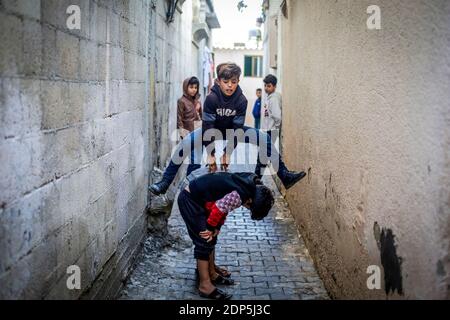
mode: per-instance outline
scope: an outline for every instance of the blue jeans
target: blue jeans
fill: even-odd
[[[178,171],[184,160],[188,155],[190,150],[190,164],[187,170],[187,176],[201,167],[203,153],[202,134],[202,129],[199,128],[188,135],[179,143],[175,152],[171,159],[171,160],[163,175],[163,179],[170,184],[172,183],[176,176]],[[278,161],[278,168],[277,172],[285,171],[286,167],[282,160],[280,155],[272,142],[271,135],[251,127],[244,126],[243,129],[244,136],[240,136],[237,140],[244,143],[257,145],[259,149],[258,156],[258,166],[266,166],[268,163],[268,158],[274,159]],[[262,153],[261,145],[266,147],[266,154]],[[233,144],[232,140],[227,142]],[[259,156],[263,154],[262,158]]]
[[[259,129],[258,130],[260,129],[260,125],[261,121],[260,118],[255,118],[255,129]]]

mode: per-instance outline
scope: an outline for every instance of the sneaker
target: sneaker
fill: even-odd
[[[286,190],[290,189],[292,187],[306,176],[306,173],[302,171],[302,172],[297,173],[299,172],[284,171],[283,173],[279,174],[279,177],[283,184]]]
[[[255,170],[255,172],[254,172],[258,177],[261,181],[262,177],[262,171],[264,170],[264,166],[263,168],[262,166],[257,164]]]
[[[160,182],[153,184],[149,187],[149,189],[153,194],[159,196],[157,195],[165,194],[167,191],[170,185],[170,184],[163,180],[160,181]]]

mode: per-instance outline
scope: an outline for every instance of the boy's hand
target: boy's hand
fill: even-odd
[[[210,242],[215,238],[213,237],[217,237],[219,233],[219,230],[215,229],[214,232],[207,230],[200,232],[200,236],[204,239],[208,241],[206,242]]]
[[[221,170],[226,171],[228,171],[228,169],[230,161],[230,157],[225,153],[221,158]]]
[[[211,173],[215,173],[217,170],[216,158],[214,156],[208,155],[207,161],[210,174]]]

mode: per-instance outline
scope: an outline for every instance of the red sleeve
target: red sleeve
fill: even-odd
[[[210,212],[209,216],[207,220],[207,228],[210,230],[218,229],[225,221],[227,215],[228,214],[223,212],[219,209],[215,203],[207,203],[206,206],[207,210]]]

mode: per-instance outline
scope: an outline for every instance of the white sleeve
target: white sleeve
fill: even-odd
[[[271,116],[274,121],[276,127],[279,128],[281,124],[282,115],[281,112],[281,96],[279,95],[275,95],[271,100]]]

